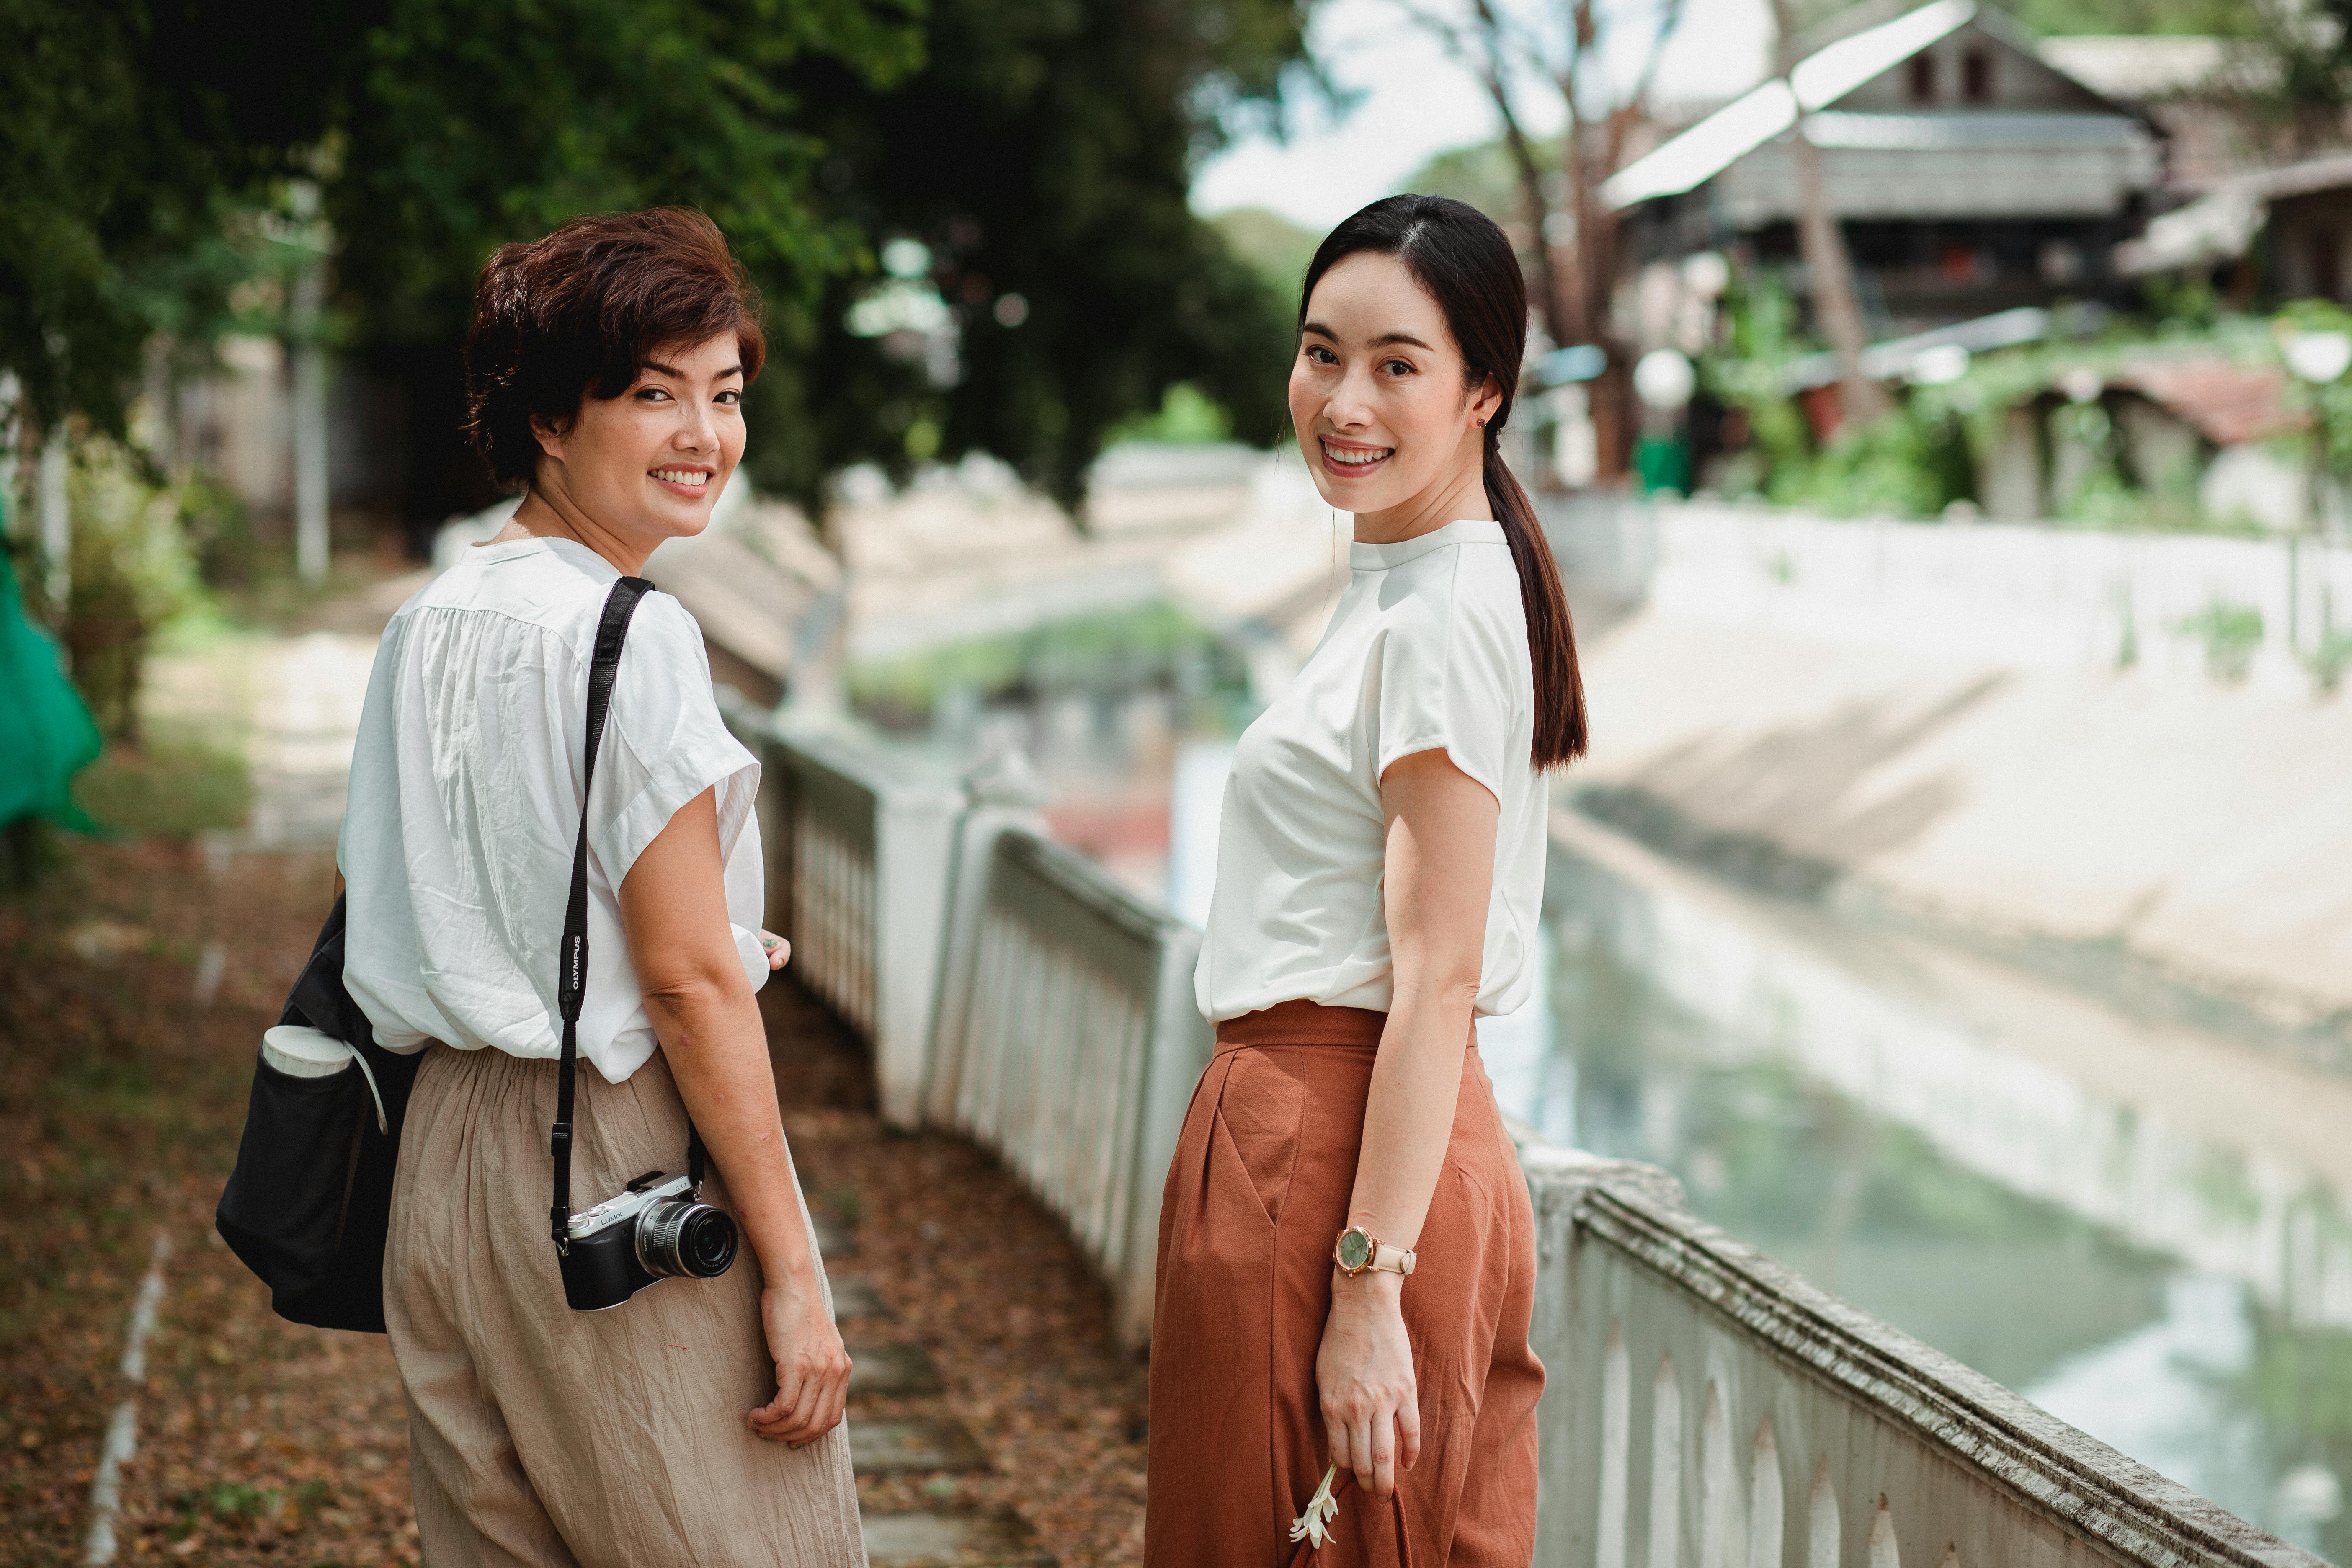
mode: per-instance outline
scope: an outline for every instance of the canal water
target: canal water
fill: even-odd
[[[1481,1022],[1482,1051],[1505,1107],[1559,1142],[1660,1164],[1682,1180],[1693,1210],[1833,1291],[2181,1483],[2339,1563],[2352,1557],[2352,1083],[2116,1000],[2092,995],[1829,902],[1768,898],[1656,854],[1569,811],[1551,851],[1538,997],[1517,1016]],[[951,694],[931,710],[933,755],[1023,746],[1063,793],[1055,826],[1128,881],[1197,921],[1205,910],[1229,742],[1183,737],[1234,728],[1242,705],[1202,701],[1213,681],[1138,679],[1118,691],[1030,690],[992,705]]]
[[[1840,1295],[2222,1505],[2339,1563],[2352,1563],[2343,1479],[2352,1468],[2352,1234],[2340,1196],[2352,1130],[2352,1086],[2067,992],[1987,960],[1817,908],[1750,895],[1571,819],[1548,873],[1545,994],[1521,1016],[1486,1024],[1483,1049],[1505,1105],[1560,1142],[1660,1164],[1683,1180],[1692,1209]]]

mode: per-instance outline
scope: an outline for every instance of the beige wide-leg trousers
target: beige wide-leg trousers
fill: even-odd
[[[425,1568],[644,1568],[647,1566],[863,1568],[865,1561],[845,1426],[798,1451],[754,1436],[744,1417],[773,1396],[774,1380],[758,1315],[761,1271],[748,1247],[718,1279],[666,1279],[614,1310],[583,1314],[566,1308],[547,1225],[557,1063],[435,1045],[421,1064],[404,1124],[385,1261],[386,1325],[410,1410],[413,1486]],[[665,1060],[658,1053],[621,1086],[583,1063],[578,1074],[572,1202],[583,1210],[646,1171],[685,1169],[687,1117]],[[703,1197],[728,1206],[715,1173]]]

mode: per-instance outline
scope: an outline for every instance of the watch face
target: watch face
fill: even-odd
[[[1361,1269],[1370,1263],[1373,1253],[1373,1245],[1370,1237],[1360,1229],[1351,1228],[1342,1233],[1338,1242],[1338,1258],[1341,1267],[1351,1271]]]

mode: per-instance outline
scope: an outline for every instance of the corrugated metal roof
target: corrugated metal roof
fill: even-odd
[[[1959,113],[1857,113],[1825,111],[1808,118],[1806,138],[1818,147],[1871,150],[1923,150],[1990,148],[2135,148],[2148,142],[2147,132],[2137,121],[2121,116],[2085,114],[2016,112]]]
[[[1935,0],[1929,5],[1829,45],[1796,65],[1789,79],[1806,111],[1826,108],[1978,17],[1977,0]]]
[[[1932,348],[1956,346],[1978,353],[2041,340],[2049,334],[2052,312],[2037,307],[2021,307],[1940,327],[1917,334],[1872,344],[1861,352],[1860,367],[1864,375],[1875,380],[1897,380],[1907,374],[1921,354]],[[1784,386],[1792,393],[1835,383],[1840,374],[1834,354],[1824,353],[1806,356],[1791,363],[1784,374]]]
[[[2200,36],[2074,36],[2042,39],[2034,50],[2044,63],[2104,95],[2117,99],[2141,100],[2169,97],[2200,89],[2232,67],[2242,69],[2242,63],[2234,60],[2227,39]]]
[[[1616,209],[1691,190],[1794,123],[1800,105],[1808,113],[1822,110],[1973,20],[1978,15],[1977,0],[1932,0],[1931,4],[1831,44],[1797,65],[1786,81],[1776,79],[1750,91],[1619,172],[1601,186],[1602,198]]]
[[[2183,419],[2217,446],[2242,445],[2305,428],[2310,419],[2289,403],[2287,376],[2276,367],[2240,365],[2217,357],[2171,359],[2152,357],[2129,360],[2110,379],[2110,384],[2137,390]]]
[[[2142,237],[2116,247],[2116,267],[2128,277],[2209,264],[2242,256],[2266,222],[2271,201],[2352,187],[2352,153],[2336,153],[2308,161],[2250,174],[2225,182],[2205,196],[2152,220]]]
[[[1777,79],[1760,86],[1627,166],[1601,185],[1602,199],[1618,210],[1658,197],[1682,194],[1715,176],[1740,157],[1791,127],[1797,119],[1796,100],[1786,82]]]

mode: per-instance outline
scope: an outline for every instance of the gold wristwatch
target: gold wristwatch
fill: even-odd
[[[1334,1265],[1343,1273],[1353,1278],[1369,1270],[1384,1270],[1409,1277],[1414,1270],[1416,1259],[1415,1252],[1383,1243],[1359,1226],[1351,1226],[1339,1234],[1333,1252]]]

